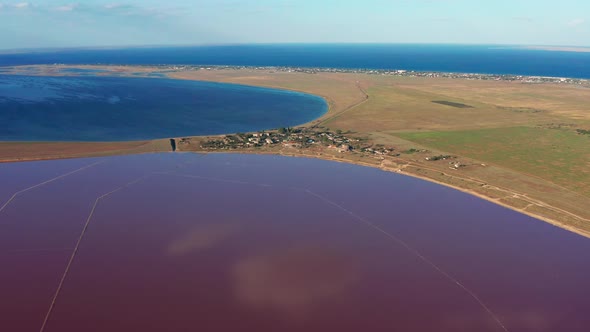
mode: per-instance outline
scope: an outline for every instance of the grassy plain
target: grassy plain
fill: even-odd
[[[166,73],[171,78],[225,82],[295,90],[323,96],[331,106],[325,116],[305,126],[309,127],[322,127],[348,132],[352,135],[365,139],[368,145],[383,145],[395,149],[395,155],[366,156],[355,152],[314,151],[296,150],[290,148],[276,147],[240,152],[273,153],[314,157],[363,164],[422,178],[462,190],[590,237],[590,166],[590,136],[577,134],[577,129],[590,129],[590,87],[570,84],[531,84],[523,82],[470,80],[466,79],[404,77],[350,73],[306,73],[281,71],[266,69],[214,69],[210,70],[179,70]],[[18,160],[18,143],[0,144],[0,160]],[[158,71],[158,68],[98,67],[115,71],[119,74]],[[136,153],[139,147],[127,147],[122,143],[112,143],[112,151]],[[170,148],[164,143],[150,145],[149,151],[164,151]],[[430,156],[452,155],[452,160],[429,161]],[[191,144],[191,150],[199,151],[199,144]],[[68,157],[67,148],[60,152],[61,157]],[[194,138],[196,143],[205,138]],[[462,164],[459,169],[452,164]]]
[[[455,154],[506,167],[531,176],[540,176],[555,183],[590,197],[590,137],[580,135],[569,129],[554,129],[524,126],[458,131],[436,131],[405,133],[397,134],[402,138],[444,151],[451,151]]]

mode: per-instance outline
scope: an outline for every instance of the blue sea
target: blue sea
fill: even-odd
[[[254,131],[293,126],[309,122],[327,113],[327,104],[322,98],[303,93],[230,84],[150,78],[88,76],[80,77],[47,77],[0,75],[0,141],[125,141],[201,135],[211,135]]]
[[[205,65],[318,67],[356,69],[400,69],[422,71],[455,72],[584,78],[590,78],[590,53],[581,53],[531,50],[497,46],[423,45],[320,45],[291,44],[287,45],[253,45],[102,49],[74,49],[24,53],[0,54],[0,141],[119,141],[256,131],[296,125],[309,122],[323,115],[328,110],[325,101],[319,97],[293,92],[215,83],[180,81],[167,79],[94,76],[100,73],[70,69],[70,73],[77,77],[50,77],[2,76],[2,66],[33,64],[119,64],[142,65],[179,64]]]
[[[590,78],[590,53],[534,50],[518,48],[511,46],[485,45],[440,45],[406,44],[275,44],[271,45],[244,45],[110,49],[76,49],[13,54],[0,54],[0,66],[34,64],[132,64],[136,65],[165,64],[260,66],[328,67],[339,68],[386,69],[493,74],[505,74],[581,78]]]

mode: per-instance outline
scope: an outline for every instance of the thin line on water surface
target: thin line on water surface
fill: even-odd
[[[485,303],[480,297],[457,279],[451,275],[400,238],[386,231],[377,225],[358,215],[339,204],[327,198],[308,189],[304,189],[295,187],[285,187],[289,190],[302,191],[323,201],[347,213],[353,217],[398,243],[411,253],[430,266],[436,271],[464,291],[478,303],[480,307],[484,309],[490,316],[504,331],[509,332],[507,328],[491,309]],[[220,182],[248,185],[253,185],[265,187],[273,187],[273,185],[261,184],[242,181],[192,175],[167,173],[165,174],[195,179],[199,179]]]
[[[0,213],[19,195],[28,191],[44,185],[58,180],[86,169],[93,167],[97,165],[106,162],[104,161],[100,161],[93,163],[77,169],[69,172],[47,180],[16,192],[0,207]]]
[[[328,204],[333,206],[349,214],[354,218],[398,243],[421,260],[430,266],[440,274],[463,290],[475,300],[505,332],[510,332],[495,314],[476,294],[454,277],[448,273],[432,261],[423,255],[417,250],[401,239],[393,234],[383,229],[377,225],[347,209],[341,205],[323,196],[308,189],[305,189],[305,192],[323,201]]]
[[[159,171],[150,172],[141,177],[138,178],[119,187],[96,198],[75,246],[70,257],[51,302],[39,332],[44,332],[56,303],[58,297],[76,256],[78,252],[81,243],[86,233],[98,205],[101,200],[117,192],[129,187],[155,175],[169,175],[178,170],[171,171]],[[181,168],[197,161],[188,161],[177,165],[177,168]]]
[[[115,189],[100,196],[95,200],[91,210],[89,214],[75,246],[69,259],[64,272],[61,278],[56,291],[53,297],[39,332],[43,332],[48,322],[54,307],[57,299],[69,272],[73,262],[79,249],[80,245],[82,241],[98,205],[101,200],[111,195],[132,185],[144,180],[153,174],[149,174],[141,177],[133,181],[127,183]]]

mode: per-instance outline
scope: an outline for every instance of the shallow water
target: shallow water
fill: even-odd
[[[62,68],[61,67],[60,72],[67,74],[88,75],[95,75],[99,74],[108,73],[110,72],[108,70],[98,69],[78,68]]]
[[[0,212],[0,301],[0,331],[39,331],[97,197],[118,189],[98,201],[43,331],[161,331],[165,330],[250,331],[587,331],[590,323],[586,310],[590,305],[590,266],[584,253],[590,252],[590,240],[457,191],[400,175],[369,168],[311,159],[247,155],[204,155],[169,153],[133,156],[22,163],[0,165],[0,205],[10,199],[14,193],[89,165],[80,171],[18,194]]]
[[[79,76],[51,77],[0,75],[0,140],[9,141],[123,141],[255,131],[294,126],[314,120],[327,112],[327,105],[322,98],[297,92],[218,83],[130,77]]]

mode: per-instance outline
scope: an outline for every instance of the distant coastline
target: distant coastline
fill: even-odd
[[[56,64],[79,65],[113,65],[152,66],[169,65],[255,67],[331,68],[354,70],[359,69],[388,71],[403,70],[417,72],[468,73],[502,75],[555,77],[590,79],[590,53],[584,51],[590,48],[578,47],[530,46],[506,45],[448,45],[406,44],[278,44],[260,45],[244,45],[124,48],[120,49],[74,49],[46,51],[40,50],[28,53],[0,54],[0,67],[27,65],[52,65]]]
[[[117,68],[143,68],[149,71],[148,77],[168,77],[175,72],[196,71],[253,70],[280,73],[301,73],[310,74],[329,73],[352,74],[361,74],[387,76],[428,78],[443,78],[488,81],[497,81],[516,82],[532,84],[569,84],[590,87],[590,79],[555,76],[539,76],[507,74],[470,73],[454,72],[420,71],[397,69],[382,69],[311,67],[271,66],[244,66],[222,65],[121,65],[93,65],[89,64],[81,65],[56,64],[52,65],[32,65],[0,67],[0,75],[5,74],[12,75],[16,74],[42,76],[94,76],[104,74],[131,77],[141,77],[134,73],[128,73],[124,70],[117,71]],[[64,72],[72,68],[78,70],[74,72]],[[57,69],[58,73],[52,71]]]
[[[523,46],[519,48],[522,49],[530,50],[549,51],[568,52],[581,53],[590,53],[590,47],[565,46]]]

